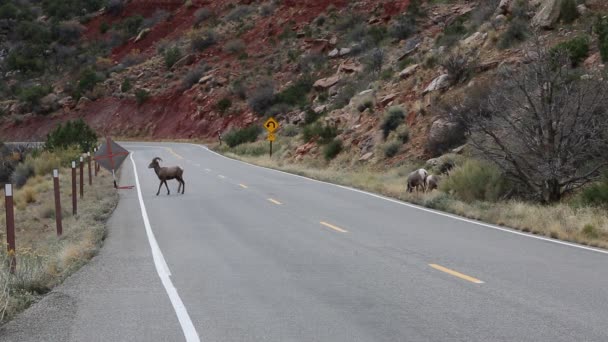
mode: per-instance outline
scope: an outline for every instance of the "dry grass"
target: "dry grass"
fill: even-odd
[[[63,236],[56,237],[55,217],[52,178],[48,176],[37,176],[29,179],[25,186],[15,192],[15,201],[17,273],[13,276],[8,275],[5,261],[0,264],[0,322],[9,319],[32,303],[40,296],[49,291],[78,269],[97,253],[105,236],[105,222],[113,210],[118,200],[118,196],[111,183],[111,175],[102,171],[94,181],[93,188],[89,187],[85,178],[85,197],[78,202],[79,213],[76,217],[71,214],[71,170],[63,169],[60,174],[60,179],[63,221]],[[5,212],[0,210],[0,239],[6,242]],[[54,162],[44,165],[40,163],[40,170],[48,171]],[[0,261],[8,259],[5,250],[0,250]],[[0,191],[0,197],[4,197]]]
[[[244,145],[235,150],[215,149],[230,157],[254,164],[337,184],[344,185],[380,194],[426,207],[451,213],[460,216],[548,237],[608,249],[608,214],[600,208],[588,207],[575,207],[565,203],[547,206],[521,201],[505,201],[496,203],[482,202],[467,203],[456,199],[445,193],[437,191],[427,194],[410,194],[405,191],[405,179],[408,172],[418,166],[414,164],[395,167],[361,165],[356,163],[356,156],[346,153],[330,164],[312,158],[304,160],[300,163],[287,162],[283,157],[286,149],[290,149],[293,144],[287,139],[282,139],[287,141],[271,159],[266,155],[250,155],[239,153],[257,149],[255,145],[249,146]]]

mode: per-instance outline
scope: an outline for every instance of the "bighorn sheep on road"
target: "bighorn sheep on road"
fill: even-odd
[[[438,188],[439,180],[440,182],[439,176],[433,175],[429,175],[426,179],[426,191],[431,191]]]
[[[428,172],[423,169],[419,169],[412,172],[408,175],[407,182],[407,191],[412,192],[415,188],[418,192],[418,190],[420,186],[424,192],[425,189],[426,179],[428,176]]]
[[[185,183],[183,179],[183,170],[180,166],[166,167],[161,167],[159,163],[162,159],[158,157],[155,157],[150,164],[149,168],[153,169],[157,175],[160,181],[159,187],[156,195],[158,196],[163,183],[164,183],[167,189],[167,193],[169,196],[170,192],[167,184],[167,180],[176,179],[179,183],[177,192],[179,193],[181,187],[181,193],[184,194],[185,188]]]

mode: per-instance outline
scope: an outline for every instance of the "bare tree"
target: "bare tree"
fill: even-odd
[[[544,202],[554,202],[560,200],[562,196],[596,179],[608,165],[608,85],[602,75],[592,74],[581,75],[581,70],[572,69],[565,54],[550,52],[537,43],[528,63],[515,69],[502,70],[495,85],[478,87],[477,92],[466,97],[461,104],[451,107],[451,114],[462,120],[467,130],[469,141],[483,156],[497,164],[509,178],[526,189],[529,194]]]

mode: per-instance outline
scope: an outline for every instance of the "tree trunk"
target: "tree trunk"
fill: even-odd
[[[543,201],[546,203],[553,203],[559,201],[561,198],[561,187],[557,179],[549,179],[544,182],[543,197]]]

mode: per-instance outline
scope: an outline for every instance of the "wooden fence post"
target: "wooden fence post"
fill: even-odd
[[[10,273],[14,274],[16,269],[16,260],[15,233],[14,209],[13,200],[13,189],[12,184],[5,184],[5,198],[6,220],[6,227],[8,250],[8,254],[10,266]]]
[[[55,205],[56,227],[58,237],[62,235],[62,213],[60,199],[60,192],[59,177],[58,170],[54,168],[53,173],[54,191]]]

